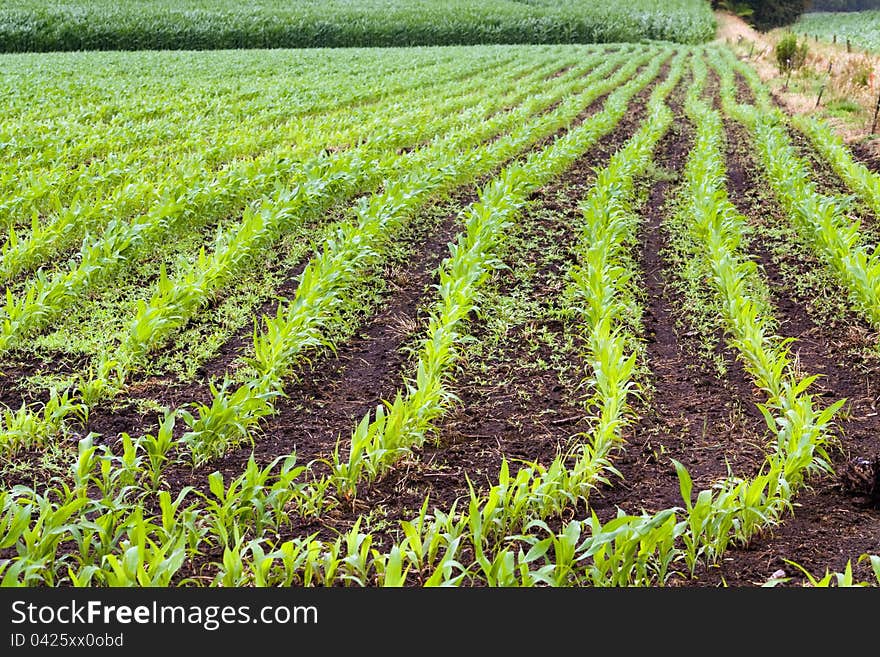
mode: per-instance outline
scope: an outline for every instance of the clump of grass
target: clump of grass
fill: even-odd
[[[774,52],[780,73],[784,73],[801,68],[806,61],[809,49],[806,40],[801,43],[798,42],[797,36],[793,33],[788,33],[781,38],[774,48]]]
[[[857,103],[847,98],[838,98],[840,99],[835,99],[828,103],[825,108],[828,114],[834,116],[844,116],[850,114],[855,114],[861,111],[861,106]]]

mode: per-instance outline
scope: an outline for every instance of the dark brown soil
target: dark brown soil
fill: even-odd
[[[563,76],[566,73],[574,67],[570,65],[561,68],[548,76],[545,77],[545,80],[549,81]]]
[[[854,142],[848,145],[855,159],[863,164],[870,170],[876,173],[880,172],[880,152],[878,152],[878,145],[876,139],[871,143]]]
[[[46,401],[51,393],[44,387],[37,388],[28,385],[26,379],[36,375],[67,375],[80,370],[85,366],[86,358],[62,353],[42,353],[37,357],[32,354],[19,357],[18,353],[6,353],[0,369],[0,404],[16,409],[24,403],[29,404]]]

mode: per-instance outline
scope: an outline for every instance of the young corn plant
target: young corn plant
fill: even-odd
[[[88,417],[88,407],[76,401],[68,391],[61,392],[53,387],[47,402],[39,410],[28,408],[25,403],[17,410],[3,409],[0,418],[0,448],[5,453],[10,455],[24,449],[42,446],[47,441],[66,432],[72,420],[84,425]]]
[[[843,572],[832,572],[827,569],[822,577],[818,577],[801,565],[793,561],[785,559],[786,563],[792,566],[802,573],[806,580],[803,586],[808,587],[826,588],[837,587],[859,587],[880,586],[880,559],[877,555],[863,554],[859,557],[859,562],[866,561],[870,562],[874,577],[874,581],[856,581],[853,570],[852,561],[848,560]],[[773,578],[764,583],[763,587],[774,587],[791,581],[791,577]]]
[[[121,557],[111,553],[104,557],[104,563],[99,572],[108,586],[118,587],[142,586],[140,587],[169,586],[187,558],[187,540],[186,531],[181,529],[161,543],[154,541],[151,536],[154,532],[150,522],[144,519],[142,509],[138,508],[130,520],[126,538],[122,540],[120,545]]]
[[[137,440],[137,446],[146,453],[147,461],[144,471],[144,478],[148,481],[149,489],[157,492],[162,482],[163,472],[171,457],[169,455],[176,446],[177,442],[174,436],[173,432],[177,417],[175,413],[168,411],[160,422],[156,434],[146,434]],[[130,439],[127,433],[121,434],[123,440]]]
[[[681,526],[677,521],[678,508],[670,508],[653,515],[629,516],[620,511],[618,516],[603,525],[594,512],[584,523],[589,529],[589,533],[576,548],[577,560],[585,563],[578,572],[579,579],[585,584],[596,586],[651,586],[665,583],[672,573],[670,567],[678,557],[677,541]]]
[[[4,543],[11,542],[15,553],[4,573],[2,585],[9,586],[57,585],[56,571],[64,567],[66,558],[59,556],[59,547],[77,531],[77,519],[90,505],[90,500],[86,497],[75,495],[63,487],[50,492],[58,496],[58,502],[32,491],[24,495],[11,508],[16,512],[14,525],[10,524],[10,528],[15,530],[15,534],[4,538]],[[26,521],[22,509],[29,511]],[[27,526],[22,526],[25,521]]]

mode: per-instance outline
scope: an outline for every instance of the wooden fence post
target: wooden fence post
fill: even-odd
[[[875,106],[875,110],[872,123],[871,134],[875,134],[877,124],[878,116],[878,112],[880,112],[880,93],[878,93],[878,97],[877,102]]]
[[[833,60],[829,58],[828,68],[826,74],[826,78],[823,82],[821,86],[819,91],[814,109],[819,107],[820,102],[825,88],[829,81],[832,69]]]

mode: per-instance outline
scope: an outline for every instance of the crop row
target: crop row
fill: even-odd
[[[212,403],[198,407],[199,416],[187,419],[191,427],[186,437],[194,448],[194,456],[215,454],[247,437],[255,424],[264,416],[273,412],[273,400],[283,389],[284,378],[307,348],[323,343],[322,329],[348,300],[345,293],[366,265],[381,255],[382,242],[399,230],[416,206],[423,203],[439,192],[485,174],[527,146],[567,125],[592,101],[627,79],[650,56],[650,52],[632,59],[609,77],[604,67],[585,90],[575,95],[561,96],[562,102],[551,112],[515,129],[483,150],[466,151],[454,157],[445,157],[420,172],[409,175],[399,187],[386,187],[384,193],[358,205],[357,222],[345,226],[307,266],[300,279],[296,294],[289,304],[280,306],[275,318],[266,318],[263,330],[254,333],[254,357],[257,376],[230,392],[225,388],[215,391]]]
[[[416,54],[401,48],[380,54],[363,49],[344,54],[307,51],[263,53],[259,58],[240,53],[141,53],[120,57],[119,53],[57,54],[6,58],[3,81],[5,114],[0,124],[0,135],[7,150],[25,170],[61,161],[71,166],[90,158],[100,158],[110,152],[125,152],[145,142],[174,142],[191,135],[207,139],[218,134],[215,125],[248,118],[237,129],[268,128],[291,117],[325,113],[341,108],[374,102],[424,85],[432,79],[443,80],[449,75],[512,61],[511,52],[490,48],[453,48],[443,52],[427,49]],[[10,161],[0,163],[3,173],[16,169]],[[377,86],[376,79],[383,79],[387,85]]]
[[[317,155],[322,149],[346,147],[360,142],[387,124],[387,116],[436,105],[450,104],[449,111],[456,110],[455,97],[467,98],[486,77],[474,71],[480,59],[455,66],[438,81],[431,65],[418,69],[408,90],[370,102],[323,113],[294,114],[285,120],[259,129],[243,128],[240,117],[231,116],[229,126],[218,120],[214,127],[223,137],[220,145],[206,150],[206,136],[197,133],[187,140],[164,140],[140,143],[137,152],[127,154],[111,136],[97,131],[96,139],[113,150],[111,159],[103,160],[92,154],[86,167],[63,161],[29,173],[24,166],[15,171],[16,186],[3,195],[7,223],[13,226],[26,216],[31,226],[16,226],[0,249],[1,271],[5,280],[42,263],[81,240],[84,234],[100,232],[112,218],[121,221],[159,211],[177,217],[186,213],[212,215],[210,205],[201,211],[198,204],[206,193],[216,197],[225,189],[233,201],[258,197],[286,179],[302,160]],[[543,62],[540,56],[524,65],[508,67],[516,71]],[[67,125],[56,131],[67,140],[75,140]],[[36,187],[21,186],[22,178],[36,181]],[[260,111],[248,102],[241,111]],[[176,124],[186,127],[192,120],[177,119]],[[495,73],[495,66],[488,65],[488,73]],[[388,76],[392,86],[397,78]]]

